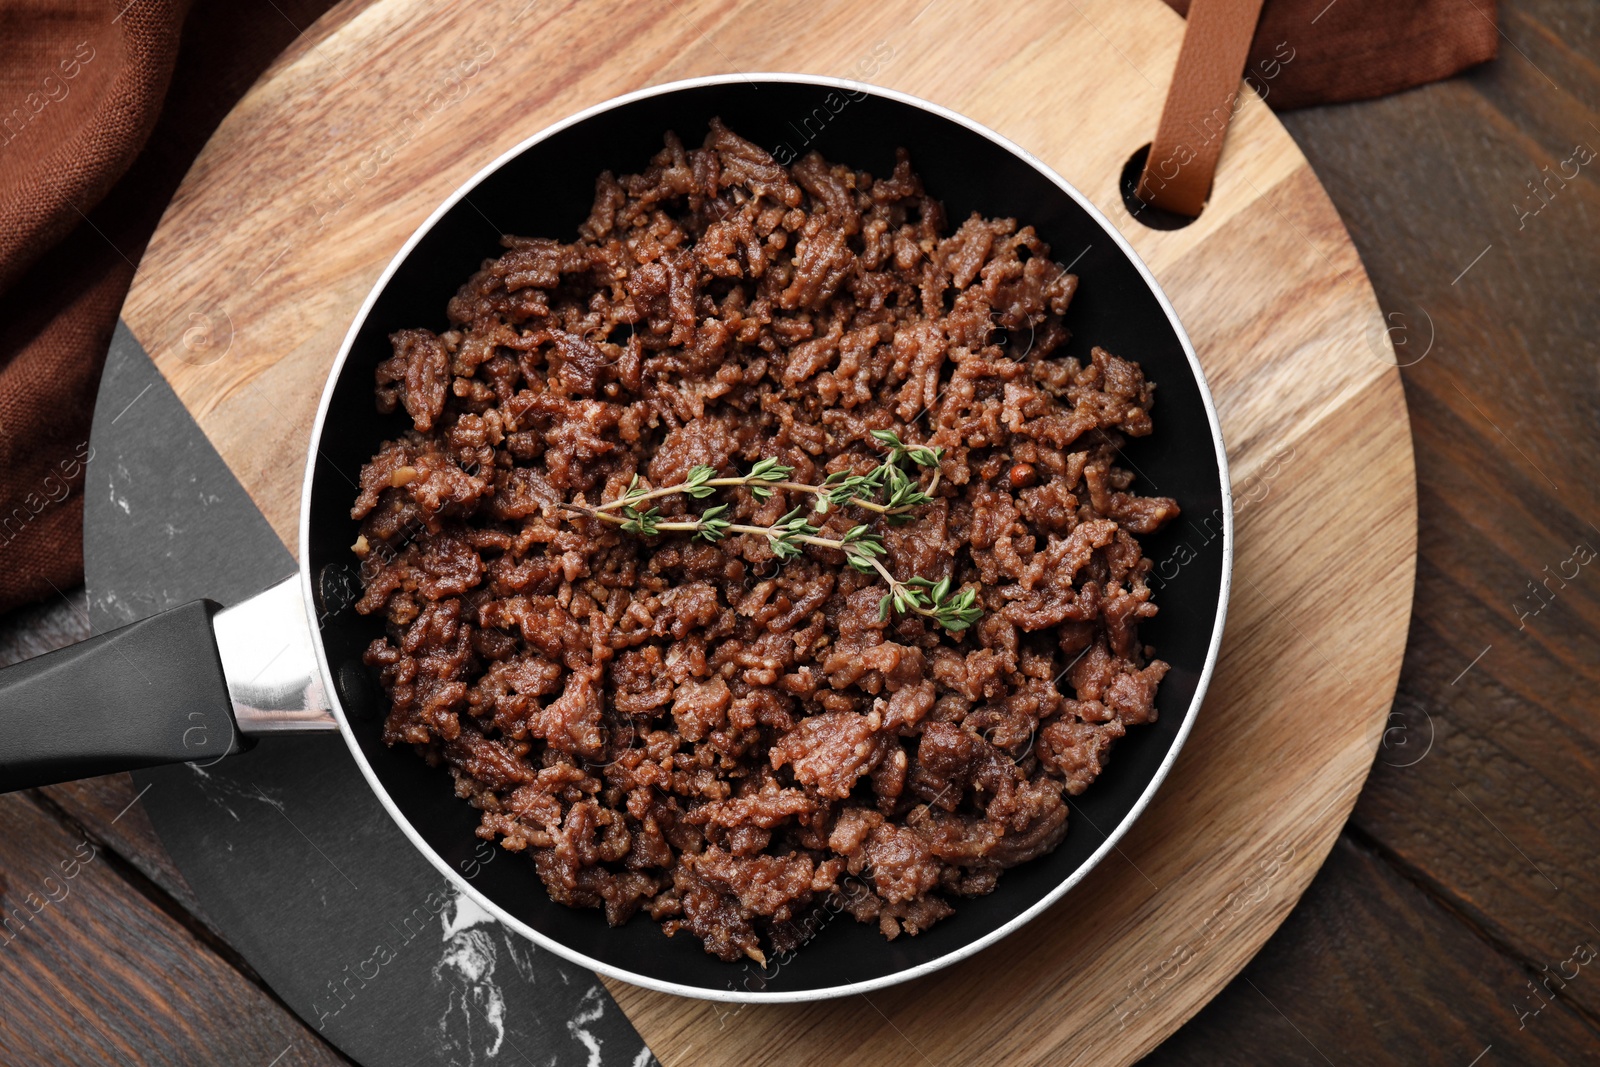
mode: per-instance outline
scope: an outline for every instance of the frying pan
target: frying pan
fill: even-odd
[[[303,492],[298,576],[228,609],[200,600],[0,672],[0,791],[164,763],[218,760],[284,732],[339,732],[375,794],[418,850],[461,891],[515,931],[579,964],[625,981],[679,995],[738,1002],[813,1000],[872,990],[936,970],[997,942],[1061,899],[1116,843],[1154,796],[1194,722],[1219,650],[1229,585],[1233,535],[1225,454],[1212,402],[1194,352],[1167,299],[1114,225],[1073,188],[1018,146],[956,113],[899,93],[823,76],[722,75],[657,86],[599,105],[539,133],[490,164],[435,211],[392,260],[358,313],[331,370],[312,434]],[[386,699],[360,658],[383,624],[353,611],[361,577],[350,547],[359,532],[350,516],[355,475],[382,442],[407,428],[403,412],[382,416],[373,404],[374,368],[391,353],[387,335],[403,327],[444,327],[444,303],[508,233],[570,238],[588,213],[597,174],[641,171],[668,129],[696,144],[715,115],[786,162],[816,148],[832,161],[886,175],[900,145],[953,221],[977,211],[1029,223],[1082,280],[1066,321],[1074,336],[1062,353],[1084,360],[1094,344],[1139,362],[1157,386],[1154,434],[1128,443],[1123,456],[1143,491],[1176,497],[1184,517],[1144,542],[1161,611],[1140,633],[1172,667],[1158,691],[1158,722],[1130,731],[1090,790],[1071,800],[1070,833],[1055,852],[1003,873],[992,895],[956,902],[956,914],[918,936],[891,940],[824,905],[802,918],[809,940],[763,967],[718,962],[691,937],[669,938],[647,917],[610,929],[599,911],[571,909],[549,900],[532,862],[475,865],[477,812],[455,796],[447,775],[381,738]]]

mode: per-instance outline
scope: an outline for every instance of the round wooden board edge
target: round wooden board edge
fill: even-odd
[[[1171,1030],[1198,1011],[1255,954],[1307,888],[1333,846],[1358,797],[1367,775],[1363,774],[1347,786],[1342,800],[1328,809],[1327,828],[1315,853],[1317,862],[1305,865],[1305,874],[1290,904],[1239,963],[1238,967],[1201,998],[1196,998]],[[1386,720],[1387,710],[1397,688],[1404,651],[1405,624],[1409,622],[1416,563],[1416,494],[1414,456],[1408,436],[1404,459],[1411,473],[1409,499],[1404,503],[1410,515],[1409,546],[1407,550],[1405,612],[1395,611],[1401,633],[1383,689],[1386,694],[1378,717],[1379,724]],[[348,3],[333,10],[310,29],[263,74],[258,86],[293,64],[357,15],[360,9]],[[1403,419],[1408,420],[1399,371],[1392,368],[1380,378],[1377,388],[1390,395]],[[1363,268],[1361,275],[1365,299],[1375,316],[1379,313],[1377,302]],[[1301,164],[1308,171],[1328,211],[1338,216],[1316,176],[1302,157]],[[1375,755],[1382,735],[1380,730],[1371,737],[1370,755]],[[1339,222],[1342,238],[1347,244],[1350,237]]]

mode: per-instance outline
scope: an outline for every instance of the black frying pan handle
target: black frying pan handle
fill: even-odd
[[[218,759],[241,748],[211,620],[219,605],[202,599],[49,654],[0,670],[0,792],[166,763]]]

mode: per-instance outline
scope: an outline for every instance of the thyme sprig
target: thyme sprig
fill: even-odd
[[[747,474],[722,477],[710,465],[696,465],[680,483],[656,489],[644,489],[636,473],[620,497],[593,507],[567,504],[563,507],[619,526],[623,532],[647,538],[678,531],[714,543],[733,533],[764,536],[778,561],[799,557],[808,545],[841,551],[848,565],[863,574],[878,574],[889,588],[879,604],[880,618],[886,622],[892,612],[921,614],[952,632],[964,631],[982,617],[974,589],[953,590],[949,577],[937,582],[919,577],[901,583],[881,561],[887,553],[880,536],[867,524],[856,525],[839,538],[822,537],[820,527],[808,521],[803,507],[794,507],[769,527],[736,523],[725,517],[729,505],[714,505],[693,518],[664,520],[658,506],[642,506],[653,500],[680,494],[703,500],[721,488],[745,486],[757,500],[768,500],[778,488],[812,494],[812,509],[822,516],[835,507],[851,505],[879,513],[891,524],[909,522],[913,510],[931,502],[940,477],[941,448],[906,445],[893,430],[876,430],[870,436],[888,451],[882,462],[864,475],[843,471],[830,474],[819,486],[790,480],[795,468],[770,458],[755,463]],[[905,461],[934,471],[926,490],[900,465]]]
[[[960,633],[983,617],[983,611],[976,603],[976,591],[970,586],[952,594],[950,577],[946,577],[937,582],[921,577],[915,577],[903,585],[891,582],[891,592],[880,601],[880,619],[887,621],[891,607],[903,613],[909,609],[932,618],[947,630]]]
[[[719,487],[748,486],[757,500],[766,500],[772,495],[773,486],[788,487],[787,480],[793,472],[793,467],[779,463],[776,459],[768,458],[755,463],[748,475],[718,478],[715,468],[705,465],[697,465],[690,470],[684,481],[664,488],[647,490],[640,486],[639,476],[635,474],[621,497],[593,509],[601,512],[634,508],[642,502],[682,493],[696,499],[710,497]]]
[[[735,523],[722,517],[728,505],[715,505],[692,520],[662,521],[658,507],[642,511],[631,505],[621,506],[621,513],[569,504],[565,507],[620,526],[623,532],[650,538],[666,532],[683,532],[715,544],[731,533],[765,536],[776,558],[783,562],[801,555],[806,544],[843,552],[847,565],[865,574],[877,573],[890,587],[879,603],[880,620],[887,621],[892,611],[921,614],[950,631],[960,633],[982,617],[974,589],[953,590],[950,577],[937,582],[917,576],[904,583],[894,577],[880,559],[887,554],[880,536],[865,524],[857,524],[839,538],[820,537],[820,528],[807,522],[801,507],[792,509],[770,526]]]
[[[636,473],[621,496],[594,508],[597,512],[624,511],[654,499],[681,494],[700,500],[713,495],[718,488],[747,486],[756,500],[765,501],[779,488],[814,495],[813,509],[824,515],[832,508],[850,504],[888,516],[892,525],[908,522],[907,513],[932,501],[941,476],[938,464],[944,451],[940,448],[905,445],[893,430],[871,431],[872,438],[887,448],[889,453],[875,469],[859,476],[843,470],[829,475],[820,486],[790,480],[795,468],[768,457],[756,463],[747,474],[718,478],[716,469],[706,464],[692,467],[682,482],[656,489],[645,489]],[[904,459],[935,472],[924,490],[900,465]],[[875,498],[886,489],[888,497],[881,503]]]

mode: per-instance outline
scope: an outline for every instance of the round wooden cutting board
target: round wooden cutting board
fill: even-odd
[[[1184,25],[1160,0],[1025,0],[977,8],[950,0],[882,0],[871,4],[680,0],[567,3],[519,0],[452,5],[382,0],[343,5],[309,29],[237,106],[195,164],[154,237],[123,312],[125,320],[228,466],[292,551],[309,430],[327,371],[358,308],[382,268],[434,206],[493,157],[550,123],[621,92],[714,72],[797,71],[853,77],[927,98],[999,130],[1044,160],[1101,207],[1152,268],[1191,335],[1215,396],[1232,465],[1238,548],[1227,636],[1211,692],[1173,774],[1123,844],[1054,909],[1005,942],[931,977],[871,995],[813,1004],[735,1008],[607,984],[664,1064],[771,1063],[1129,1063],[1158,1044],[1239,971],[1293,907],[1329,850],[1363,783],[1386,721],[1405,645],[1416,557],[1416,494],[1406,407],[1382,317],[1349,236],[1304,158],[1265,106],[1249,92],[1228,134],[1210,206],[1192,226],[1165,232],[1148,229],[1125,210],[1116,184],[1125,163],[1154,130]]]

